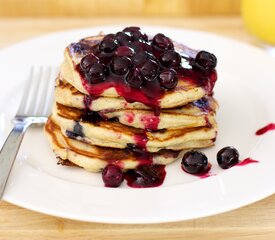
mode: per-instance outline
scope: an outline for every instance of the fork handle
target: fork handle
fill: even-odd
[[[25,132],[27,128],[31,125],[31,123],[26,121],[27,122],[23,121],[21,122],[17,122],[14,127],[10,133],[3,146],[0,153],[0,201],[2,198],[7,182],[9,176],[15,159],[19,149],[21,143]]]

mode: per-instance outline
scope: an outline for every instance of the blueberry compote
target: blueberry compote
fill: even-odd
[[[130,170],[124,174],[124,176],[127,182],[127,185],[134,188],[140,188],[155,187],[160,186],[163,182],[165,178],[166,175],[165,166],[161,165],[141,165],[136,168],[137,169],[131,170]]]
[[[118,166],[112,165],[108,165],[103,169],[102,174],[102,178],[104,183],[106,187],[119,187],[123,181],[124,180],[124,176],[122,170]]]
[[[220,150],[219,151],[217,154],[217,161],[220,167],[224,169],[226,169],[230,168],[235,165],[239,163],[239,152],[234,147],[228,146],[229,147],[225,147]]]
[[[141,31],[140,27],[128,27],[116,33],[105,35],[101,40],[91,41],[85,39],[76,44],[70,45],[70,50],[82,57],[80,63],[76,66],[76,70],[80,73],[82,84],[89,94],[89,96],[85,96],[84,103],[86,107],[86,111],[81,120],[95,123],[107,120],[102,113],[91,111],[92,107],[92,101],[98,97],[106,90],[110,88],[114,88],[119,96],[123,97],[128,103],[137,102],[142,103],[149,107],[153,110],[151,116],[142,116],[140,120],[143,122],[145,130],[135,132],[133,137],[135,144],[129,144],[125,150],[132,153],[140,166],[123,174],[120,168],[113,165],[109,165],[103,170],[102,177],[106,187],[118,187],[125,177],[129,186],[138,188],[145,187],[155,187],[162,184],[166,174],[164,166],[153,164],[153,154],[147,151],[148,131],[154,131],[158,130],[160,107],[160,101],[166,92],[172,91],[176,88],[180,81],[185,81],[195,87],[203,87],[210,96],[218,76],[215,69],[217,62],[216,57],[211,53],[204,51],[192,51],[197,54],[190,54],[189,49],[184,47],[177,51],[172,40],[163,34],[159,33],[149,39],[147,35]],[[210,168],[205,155],[194,153],[191,157],[183,160],[182,165],[184,170],[190,173],[197,174],[205,174]],[[194,104],[205,111],[210,109],[207,101],[201,100]],[[126,116],[128,122],[132,123],[135,116],[131,114]],[[74,129],[77,133],[81,135],[81,129]],[[184,60],[185,64],[181,64]]]
[[[200,175],[207,173],[210,169],[211,166],[208,162],[207,156],[203,153],[199,151],[193,150],[189,150],[191,151],[186,152],[183,157],[182,159],[181,166],[184,171],[191,174]]]
[[[171,91],[176,88],[179,81],[187,81],[197,86],[203,87],[211,94],[217,77],[215,69],[217,62],[216,57],[211,53],[204,51],[199,51],[196,56],[190,56],[188,51],[184,53],[184,48],[178,52],[174,47],[173,41],[168,37],[161,33],[156,34],[151,40],[147,35],[143,33],[139,27],[128,27],[114,34],[109,34],[104,36],[101,41],[90,42],[90,50],[88,45],[89,41],[83,40],[79,43],[70,45],[71,50],[78,53],[82,51],[83,56],[80,62],[76,67],[82,77],[82,84],[91,96],[100,96],[107,88],[115,88],[116,92],[128,102],[140,102],[150,107],[154,110],[155,115],[159,114],[160,100],[164,95],[166,91]],[[189,63],[189,67],[185,67],[181,64],[182,58]]]

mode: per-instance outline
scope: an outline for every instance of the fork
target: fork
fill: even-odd
[[[53,100],[53,85],[54,87],[53,78],[53,67],[32,67],[28,78],[25,85],[21,102],[18,110],[16,115],[13,120],[14,126],[6,140],[1,150],[0,155],[0,200],[2,199],[5,189],[14,161],[16,157],[24,135],[28,127],[32,125],[38,125],[42,126],[47,120],[47,116],[49,115],[51,108]]]

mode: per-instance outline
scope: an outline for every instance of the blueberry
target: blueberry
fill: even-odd
[[[163,53],[160,58],[160,63],[165,67],[171,68],[171,67],[175,68],[180,66],[181,62],[181,58],[180,54],[175,51],[171,50],[168,50]]]
[[[123,32],[137,32],[141,30],[140,27],[132,26],[131,27],[127,27],[123,29]]]
[[[99,62],[99,58],[97,57],[93,54],[90,54],[86,56],[81,59],[80,66],[82,70],[82,71],[87,72],[89,71],[91,67],[94,63],[98,63]]]
[[[157,47],[164,50],[170,50],[174,48],[173,44],[170,38],[169,38],[164,35],[165,34],[159,33],[155,35],[153,39],[152,44]]]
[[[137,88],[138,89],[143,85],[144,81],[143,77],[141,76],[140,71],[138,68],[135,68],[130,71],[129,72],[126,78],[126,81],[128,85],[134,88]]]
[[[133,171],[135,171],[136,179],[136,183],[141,186],[148,186],[152,185],[156,182],[160,181],[160,177],[158,173],[154,168],[154,165],[140,165]]]
[[[135,27],[133,26],[131,27],[125,27],[127,28],[123,29],[123,32],[128,33],[131,37],[131,41],[148,41],[148,36],[146,34],[142,33],[140,28],[139,27]]]
[[[76,122],[73,128],[73,131],[66,130],[66,132],[65,132],[67,136],[67,137],[72,138],[74,139],[78,137],[82,137],[83,138],[85,136],[83,130],[83,129],[79,122]]]
[[[90,45],[83,43],[79,42],[77,43],[73,43],[69,46],[73,51],[78,53],[81,54],[86,54],[91,51],[92,47]]]
[[[154,61],[155,57],[153,55],[148,52],[144,51],[140,51],[142,52],[139,52],[132,57],[132,61],[134,65],[139,66],[145,63],[145,61],[149,59],[153,59]]]
[[[107,34],[107,36],[106,34],[102,40],[114,40],[115,38],[115,34]]]
[[[191,174],[198,174],[206,172],[208,168],[208,160],[205,154],[199,151],[192,150],[185,153],[182,159],[181,165],[184,171]]]
[[[104,183],[106,187],[119,187],[123,181],[124,180],[124,176],[122,171],[121,168],[118,167],[114,165],[108,165],[103,169],[102,174],[102,178]]]
[[[157,75],[159,71],[159,66],[156,61],[150,59],[146,61],[145,62],[140,69],[140,71],[143,77],[148,81],[150,81],[154,79]]]
[[[89,82],[92,83],[96,83],[100,82],[104,80],[108,73],[108,70],[104,64],[100,63],[94,63],[91,67],[89,71],[85,75]]]
[[[117,48],[116,53],[117,56],[123,56],[132,57],[134,54],[134,50],[131,48],[127,46],[121,46]]]
[[[204,97],[200,99],[192,102],[193,105],[205,112],[210,112],[212,110],[208,100],[206,97]]]
[[[139,42],[135,41],[137,42],[131,42],[124,44],[127,46],[131,48],[137,53],[144,51],[152,53],[153,51],[153,49],[151,45],[147,43],[143,42]]]
[[[197,63],[206,70],[211,70],[215,68],[217,64],[217,59],[215,55],[206,51],[201,51],[196,54],[195,62]]]
[[[217,159],[218,163],[221,168],[226,169],[230,168],[235,165],[239,162],[239,154],[237,150],[233,147],[229,146],[221,149],[217,154]]]
[[[159,76],[159,81],[162,87],[168,90],[174,89],[176,86],[178,82],[177,74],[175,70],[171,69],[167,70],[165,70],[160,73]]]
[[[106,39],[102,40],[99,46],[100,51],[104,53],[112,53],[117,49],[119,45],[117,41],[113,39]]]
[[[87,111],[82,115],[81,116],[81,120],[85,122],[89,122],[96,123],[103,121],[107,120],[106,119],[100,112],[92,111]]]
[[[123,44],[131,41],[131,35],[129,33],[125,32],[118,32],[115,34],[115,38],[118,42],[119,43],[122,45],[125,45]]]
[[[73,129],[73,133],[74,133],[79,136],[84,137],[83,128],[80,124],[79,122],[76,122]]]
[[[111,66],[112,70],[115,74],[122,75],[126,74],[128,71],[131,65],[131,59],[125,56],[121,56],[123,57],[116,57],[114,58]]]

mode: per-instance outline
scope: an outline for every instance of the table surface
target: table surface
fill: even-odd
[[[161,224],[127,225],[106,224],[81,222],[59,218],[38,213],[13,205],[0,200],[0,239],[15,239],[19,240],[32,239],[64,239],[68,240],[73,239],[132,239],[186,239],[190,240],[205,239],[205,240],[212,239],[243,239],[247,240],[262,239],[275,239],[275,194],[265,199],[240,209],[209,217],[186,221]],[[247,34],[239,17],[214,17],[210,18],[179,18],[159,19],[155,18],[137,19],[105,18],[83,19],[52,19],[48,18],[38,19],[0,19],[0,48],[20,41],[29,38],[49,32],[82,27],[90,27],[109,24],[125,24],[129,25],[146,24],[151,24],[163,26],[173,26],[206,31],[219,34],[253,44],[251,37]]]

